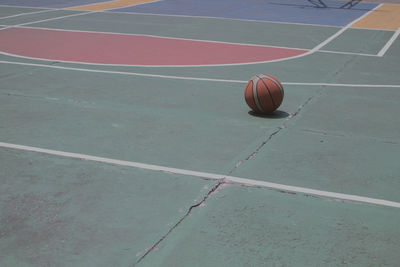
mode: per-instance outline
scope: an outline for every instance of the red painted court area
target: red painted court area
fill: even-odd
[[[0,31],[0,51],[19,56],[49,60],[98,64],[136,65],[155,66],[164,66],[173,65],[177,66],[200,65],[234,64],[269,61],[287,58],[300,55],[307,52],[308,50],[281,48],[264,46],[227,43],[147,36],[131,34],[121,34],[86,32],[45,29],[23,28],[11,28]]]

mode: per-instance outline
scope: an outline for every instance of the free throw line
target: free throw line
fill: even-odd
[[[207,179],[222,180],[243,184],[258,186],[274,189],[320,196],[329,198],[353,201],[398,208],[400,208],[400,203],[386,200],[353,195],[317,190],[309,188],[286,185],[262,181],[218,174],[181,169],[149,164],[142,163],[94,156],[83,154],[60,151],[35,147],[15,144],[0,142],[0,147],[19,150],[34,152],[70,158],[116,165],[163,172],[177,174],[193,176]]]

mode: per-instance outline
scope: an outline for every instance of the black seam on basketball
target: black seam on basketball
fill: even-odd
[[[264,77],[270,80],[276,84],[279,88],[281,93],[282,99],[284,96],[284,91],[283,87],[279,81],[275,78],[271,77],[271,75],[267,74],[263,74],[263,78]]]
[[[281,91],[282,100],[285,95],[285,90],[284,92],[282,84],[278,81],[279,80],[275,78],[275,79],[269,76],[268,76],[270,80],[274,82],[279,88],[280,93]]]
[[[268,86],[267,85],[263,80],[263,79],[258,76],[256,77],[259,77],[262,82],[265,86],[269,94],[273,105],[273,109],[276,109],[277,108],[275,104],[274,100]]]
[[[283,87],[280,83],[275,77],[275,79],[269,75],[267,75],[269,79],[275,83],[279,88],[283,99],[284,96],[284,92]]]

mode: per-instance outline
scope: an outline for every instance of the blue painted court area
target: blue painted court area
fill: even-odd
[[[0,0],[0,5],[20,6],[23,7],[35,7],[56,8],[63,8],[81,5],[89,4],[93,3],[104,2],[104,0]]]
[[[363,15],[377,6],[376,4],[368,3],[361,3],[351,9],[339,9],[347,1],[323,1],[329,8],[318,8],[306,0],[273,0],[269,1],[255,0],[242,1],[238,0],[166,0],[152,3],[113,10],[113,11],[178,15],[217,17],[224,18],[282,22],[299,23],[313,24],[333,26],[344,26]]]

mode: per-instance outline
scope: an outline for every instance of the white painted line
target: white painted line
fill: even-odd
[[[46,59],[31,57],[23,56],[15,54],[0,51],[0,54],[8,55],[21,58],[32,59],[44,61],[53,61],[69,63],[75,63],[88,65],[107,66],[121,66],[144,67],[150,68],[159,67],[182,67],[180,68],[189,67],[219,66],[228,66],[247,65],[269,63],[283,61],[297,58],[305,56],[311,52],[307,49],[278,46],[257,44],[247,43],[236,43],[230,42],[218,41],[199,39],[194,39],[164,36],[144,34],[124,33],[110,32],[96,31],[74,30],[53,28],[41,27],[35,27],[23,26],[26,24],[20,24],[16,25],[9,26],[0,30],[4,30],[10,28],[21,28],[34,29],[56,31],[72,32],[93,33],[116,35],[133,36],[139,36],[161,38],[175,40],[191,41],[211,43],[222,44],[245,46],[278,48],[295,50],[304,51],[304,53],[297,55],[278,59],[263,61],[255,61],[239,63],[216,64],[182,65],[144,65],[122,64],[106,64],[94,63],[75,61],[70,61],[51,59]],[[81,15],[91,13],[95,13],[98,11],[87,12]]]
[[[362,30],[377,31],[388,31],[392,32],[394,31],[389,29],[375,28],[370,28],[356,27],[354,28],[350,27],[350,28],[354,29],[358,30],[356,29]]]
[[[43,10],[31,12],[21,13],[13,15],[2,17],[0,17],[0,19],[5,19],[17,17],[22,16],[36,14],[44,13],[53,11],[55,10],[51,10],[48,9],[44,10]]]
[[[50,59],[46,59],[31,57],[23,56],[15,54],[0,51],[0,54],[8,55],[21,58],[32,59],[44,61],[55,61],[69,63],[74,63],[87,65],[106,66],[121,66],[144,67],[149,68],[160,67],[164,67],[168,68],[173,67],[193,67],[216,66],[228,66],[247,65],[269,63],[289,60],[298,58],[306,56],[316,52],[333,53],[338,54],[366,56],[377,57],[378,55],[336,51],[322,50],[314,51],[315,47],[314,49],[299,55],[279,59],[264,61],[256,61],[240,63],[215,64],[197,65],[143,65],[121,64],[108,64],[92,63],[76,61],[69,61]],[[228,44],[245,46],[264,47],[279,48],[306,51],[308,50],[303,48],[298,48],[279,46],[257,44],[247,43],[238,43],[219,41],[174,37],[155,35],[144,34],[128,33],[108,32],[98,31],[76,30],[54,28],[40,27],[34,27],[24,26],[18,25],[7,26],[1,29],[0,30],[4,30],[10,28],[20,28],[35,29],[56,31],[75,32],[90,33],[109,34],[111,35],[138,36],[161,38],[176,40],[192,41],[205,42],[223,44]],[[95,13],[94,11],[88,13]]]
[[[289,85],[311,86],[320,86],[339,87],[355,87],[374,88],[400,88],[400,85],[380,84],[350,84],[330,83],[310,83],[292,82],[282,82],[282,84]]]
[[[114,71],[102,70],[90,69],[78,68],[59,66],[40,64],[32,63],[18,62],[6,61],[0,60],[0,64],[8,64],[39,67],[66,70],[96,73],[112,74],[137,76],[168,79],[187,80],[197,81],[214,82],[236,83],[245,84],[249,81],[245,80],[221,79],[212,78],[190,77],[181,76],[165,75],[142,73],[130,72]],[[344,87],[360,87],[383,88],[400,88],[400,85],[380,84],[346,84],[324,83],[316,83],[294,82],[282,82],[282,84],[287,85],[312,86],[321,86]]]
[[[142,5],[158,2],[163,1],[165,0],[153,0],[149,2],[140,3],[122,7],[112,9],[100,10],[96,11],[97,14],[97,12],[101,12],[110,11],[116,9],[132,7]],[[83,4],[72,6],[65,7],[64,9],[71,9],[80,7],[93,6],[91,5],[105,4],[110,2],[114,2],[114,0],[109,0],[107,1],[97,2],[89,4]],[[82,10],[84,10],[83,8]]]
[[[224,17],[202,16],[174,14],[150,13],[132,12],[114,11],[117,9],[110,11],[102,11],[98,13],[108,13],[112,14],[113,13],[117,14],[136,15],[151,16],[172,17],[183,18],[204,19],[227,20],[235,21],[263,23],[277,24],[294,25],[317,27],[319,27],[340,28],[341,26],[324,25],[318,24],[305,23],[291,22],[278,21],[262,20],[243,19]]]
[[[98,13],[114,14],[120,15],[124,14],[129,15],[133,15],[156,16],[174,17],[193,18],[207,19],[226,20],[239,21],[248,22],[271,23],[276,24],[301,25],[319,27],[323,27],[340,28],[340,26],[323,25],[315,24],[300,23],[290,22],[283,22],[275,21],[261,20],[239,19],[219,17],[205,16],[196,16],[186,15],[172,14],[151,13],[129,12],[124,12],[112,10],[112,11],[107,10],[103,11],[98,11]],[[31,9],[40,9],[63,10],[68,10],[69,8],[78,7],[76,6],[67,7],[61,8],[55,8],[27,6],[2,5],[0,7],[13,7]],[[77,5],[80,6],[82,5]]]
[[[0,4],[0,7],[13,8],[31,9],[46,9],[53,10],[57,10],[60,8],[50,8],[46,7],[30,6],[26,6],[12,5],[8,5]]]
[[[350,26],[354,24],[367,16],[371,13],[375,11],[375,10],[379,8],[384,4],[380,4],[378,5],[374,8],[371,10],[367,12],[363,15],[352,22],[349,24],[351,24]]]
[[[41,148],[0,142],[0,147],[47,154],[52,155],[76,159],[85,160],[121,166],[133,167],[136,168],[169,173],[193,176],[207,179],[222,180],[222,179],[237,183],[246,184],[265,187],[274,189],[320,196],[338,199],[354,201],[378,205],[400,208],[400,203],[386,200],[353,195],[318,190],[302,187],[292,186],[256,180],[205,172],[200,172],[183,169],[166,167],[157,165],[147,164],[137,162],[120,160],[94,156],[83,154],[67,152]]]
[[[372,12],[376,9],[380,7],[383,4],[380,4],[373,9],[367,12],[362,16],[354,20],[341,29],[340,30],[312,49],[310,52],[313,53],[319,50],[328,44],[340,35],[345,31],[352,25],[366,16]]]
[[[400,28],[398,28],[397,31],[395,31],[391,38],[389,40],[379,52],[379,53],[376,55],[380,57],[384,56],[384,55],[394,42],[396,40],[400,33]]]
[[[299,58],[305,56],[309,54],[308,52],[294,56],[272,60],[264,61],[259,61],[240,63],[213,64],[200,65],[143,65],[121,64],[106,64],[94,63],[75,61],[69,61],[54,59],[47,59],[31,57],[23,56],[11,53],[4,52],[0,51],[0,54],[21,58],[37,60],[41,61],[54,62],[71,63],[87,65],[96,66],[116,66],[133,67],[156,68],[180,68],[193,67],[197,68],[202,67],[207,67],[230,66],[235,66],[260,64],[276,62],[294,59]]]
[[[356,55],[361,56],[374,57],[378,57],[377,55],[373,54],[368,54],[352,52],[335,51],[325,50],[319,50],[316,52],[327,53],[341,54],[348,55]]]
[[[16,25],[10,25],[4,28],[1,28],[0,30],[4,30],[9,28],[18,27],[26,25],[34,24],[44,22],[50,21],[72,17],[84,15],[88,14],[95,13],[95,11],[90,11],[92,12],[84,12],[78,13],[52,18],[29,22]]]
[[[347,30],[350,25],[350,24],[345,27],[341,29],[331,36],[316,46],[311,50],[310,49],[310,53],[312,53],[316,52],[339,36],[340,35],[345,31]]]
[[[295,25],[315,27],[340,28],[342,26],[328,25],[307,23],[291,22],[278,21],[262,20],[240,19],[224,17],[200,16],[185,15],[173,14],[149,13],[133,12],[129,12],[115,11],[116,9],[111,10],[97,11],[96,13],[114,14],[121,15],[123,14],[130,15],[157,16],[172,17],[192,18],[197,19],[195,18],[205,19],[228,20],[235,21],[252,22],[261,23],[278,24]],[[71,10],[69,9],[80,6],[82,5],[60,8],[41,7],[29,6],[5,5],[0,5],[0,7],[13,7],[31,9],[38,9],[61,10]],[[383,29],[365,28],[359,28],[362,29],[372,30],[387,31],[392,31],[390,30]],[[164,0],[159,0],[162,1]]]
[[[167,75],[149,74],[143,73],[127,72],[115,71],[99,70],[91,69],[77,68],[58,66],[40,64],[30,63],[16,62],[4,61],[0,60],[0,63],[7,64],[30,66],[49,68],[77,71],[96,73],[116,74],[123,75],[127,75],[147,77],[161,78],[170,79],[187,80],[204,81],[218,82],[241,83],[245,83],[245,81],[237,80],[220,79],[204,78],[191,77],[175,76]]]
[[[165,1],[163,0],[153,0],[146,2],[142,3],[134,4],[127,6],[121,7],[105,10],[103,11],[111,11],[112,13],[112,9],[113,10],[124,8],[127,8],[137,6],[151,4],[158,2]]]
[[[58,28],[36,27],[22,26],[22,27],[18,25],[14,28],[27,28],[25,29],[43,30],[69,32],[92,33],[99,34],[120,35],[125,36],[137,36],[150,37],[167,39],[176,40],[191,41],[211,43],[224,44],[229,44],[243,46],[265,47],[278,48],[296,50],[307,51],[310,49],[302,48],[297,48],[281,46],[269,45],[262,44],[246,43],[239,43],[223,41],[210,40],[200,39],[196,39],[179,37],[175,37],[160,35],[143,34],[137,33],[126,33],[114,32],[96,31],[80,30],[62,29]]]
[[[297,192],[311,195],[315,195],[337,199],[348,200],[352,201],[368,203],[373,204],[393,207],[400,208],[400,203],[381,199],[378,199],[354,195],[318,190],[307,188],[294,186],[290,186],[281,184],[273,183],[262,181],[243,178],[228,176],[224,177],[230,181],[238,183],[265,187],[275,189],[293,192]]]

